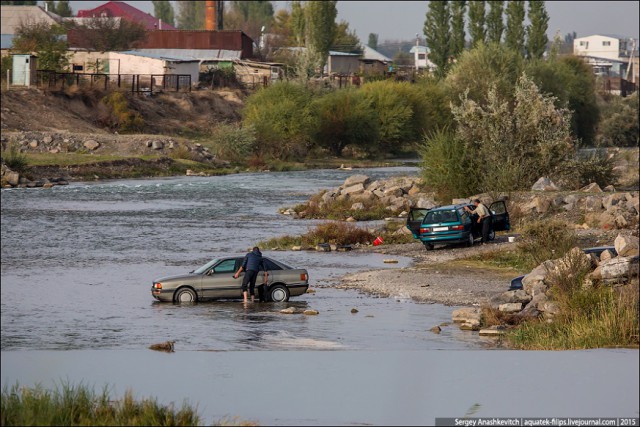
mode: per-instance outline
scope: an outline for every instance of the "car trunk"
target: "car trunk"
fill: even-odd
[[[406,225],[417,239],[420,233],[420,227],[424,218],[429,210],[425,208],[411,208],[407,218]]]

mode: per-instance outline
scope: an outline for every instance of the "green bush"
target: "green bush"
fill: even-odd
[[[566,222],[553,219],[548,220],[539,220],[528,223],[523,227],[520,240],[518,244],[518,250],[521,251],[531,268],[536,266],[547,260],[560,258],[576,246],[577,238],[574,232]]]
[[[469,194],[473,193],[473,189],[477,187],[475,175],[469,171],[469,163],[463,142],[447,130],[442,130],[432,134],[426,138],[420,148],[422,172],[423,179],[427,187],[434,191],[439,201],[446,204],[453,198],[465,197]]]
[[[267,241],[258,243],[258,246],[262,246],[266,248],[289,249],[293,246],[314,247],[321,243],[327,243],[339,245],[367,244],[370,243],[377,237],[372,233],[353,224],[344,222],[326,222],[309,229],[307,233],[297,237],[289,235],[271,239]]]
[[[629,147],[638,146],[640,141],[639,118],[640,113],[639,106],[639,97],[637,92],[632,95],[625,98],[614,97],[606,104],[602,107],[602,117],[599,128],[597,140],[600,145],[609,146]]]
[[[597,151],[585,158],[581,158],[573,159],[567,162],[564,168],[564,178],[569,186],[573,188],[579,188],[595,181],[601,187],[617,184],[617,177],[614,168],[614,160],[605,153],[601,153]]]
[[[144,126],[144,119],[139,113],[131,109],[127,98],[124,93],[116,91],[111,93],[101,100],[109,109],[110,114],[107,125],[113,129],[123,132],[130,132],[141,131]]]
[[[2,158],[5,164],[12,170],[18,172],[24,172],[28,165],[28,159],[26,154],[20,152],[18,148],[15,144],[10,144],[9,149],[2,152]]]
[[[211,137],[211,141],[215,153],[221,158],[238,162],[245,161],[258,151],[258,146],[254,127],[251,125],[243,127],[237,124],[230,124],[222,123],[214,129]]]
[[[312,110],[318,121],[313,133],[313,141],[319,146],[327,149],[336,156],[341,156],[344,149],[348,146],[360,147],[371,155],[379,152],[379,143],[380,137],[377,114],[370,99],[360,90],[349,88],[333,91],[315,100],[312,106]]]
[[[5,386],[2,393],[0,421],[0,425],[64,425],[68,426],[87,425],[174,426],[186,426],[199,425],[200,419],[195,409],[185,404],[179,409],[158,404],[155,399],[134,400],[132,393],[128,390],[122,400],[113,400],[105,389],[100,395],[83,385],[77,386],[64,385],[50,392],[38,386],[34,388],[20,387],[16,384],[9,389]]]
[[[286,82],[279,82],[264,88],[247,98],[243,114],[243,124],[254,128],[262,156],[268,156],[279,159],[285,159],[306,154],[310,141],[310,130],[313,126],[313,117],[308,109],[312,99],[312,93],[302,85]]]

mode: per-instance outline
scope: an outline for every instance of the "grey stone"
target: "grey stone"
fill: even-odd
[[[13,186],[19,185],[20,181],[20,177],[19,173],[14,171],[9,171],[5,176],[7,183]]]
[[[42,187],[43,188],[48,189],[46,188],[51,188],[56,184],[54,184],[50,182],[46,183],[44,183]]]
[[[594,196],[589,196],[584,199],[585,206],[585,210],[589,211],[590,212],[597,211],[602,209],[602,199],[598,197]]]
[[[527,304],[519,314],[522,316],[531,317],[536,317],[540,314],[540,310],[538,309],[538,305],[545,303],[548,299],[545,293],[540,293],[535,295],[531,301]]]
[[[431,209],[435,207],[436,205],[434,201],[424,198],[420,197],[417,202],[415,206],[418,208],[425,209]]]
[[[37,148],[39,144],[37,140],[33,140],[29,143],[29,147],[33,148]]]
[[[619,194],[612,194],[603,198],[602,200],[602,204],[604,208],[604,209],[608,210],[617,205],[621,202],[624,201],[626,202],[626,198],[624,194],[617,193]]]
[[[357,183],[359,184],[351,185],[346,187],[342,190],[342,194],[348,195],[352,194],[356,194],[364,192],[365,189],[363,184],[361,183]]]
[[[616,251],[620,257],[633,256],[639,254],[639,244],[638,237],[624,236],[619,234],[615,239],[614,244]]]
[[[401,197],[404,193],[401,187],[397,186],[394,186],[389,188],[384,191],[385,196]]]
[[[616,191],[614,186],[613,185],[610,185],[606,186],[603,190],[606,192],[614,192]]]
[[[541,177],[531,188],[531,190],[536,191],[558,191],[559,189],[549,178],[545,177]]]
[[[553,316],[559,314],[560,312],[560,307],[558,303],[553,301],[547,301],[540,304],[538,304],[537,309],[542,312],[546,315],[548,314]]]
[[[360,311],[355,308],[352,308],[350,312],[353,314],[357,313]]]
[[[288,308],[280,310],[280,313],[285,314],[295,314],[297,312],[295,308],[293,307],[288,307]]]
[[[452,318],[453,322],[460,323],[471,321],[477,321],[479,326],[482,314],[480,308],[472,307],[465,307],[455,310],[452,314]]]
[[[346,222],[354,222],[358,221],[356,219],[352,217],[348,217],[346,220]]]
[[[639,202],[639,198],[635,198],[627,201],[626,203],[627,209],[629,212],[637,214],[640,213]]]
[[[43,143],[46,144],[51,144],[49,143],[53,142],[53,138],[50,136],[48,135],[43,138]]]
[[[352,204],[351,209],[352,210],[354,211],[359,210],[363,210],[364,208],[364,204],[360,202],[359,202]]]
[[[506,331],[506,327],[503,325],[492,325],[492,326],[485,328],[479,330],[479,335],[482,336],[498,336],[503,335]]]
[[[93,140],[88,140],[84,142],[83,146],[87,149],[91,150],[95,150],[100,147],[100,145],[97,141]]]
[[[521,303],[504,303],[506,304],[502,304],[498,307],[499,311],[507,313],[511,313],[518,312],[522,310],[523,304]]]
[[[164,144],[162,141],[154,140],[152,143],[152,144],[151,148],[155,150],[159,150],[164,148]]]
[[[330,252],[331,250],[331,248],[329,244],[318,244],[317,246],[316,244],[315,250],[319,252]]]
[[[492,305],[497,306],[501,304],[510,303],[528,303],[532,299],[531,295],[527,294],[522,288],[517,290],[507,291],[500,294],[492,298],[491,301]]]
[[[460,329],[462,330],[479,331],[480,329],[480,321],[472,320],[468,320],[466,321],[461,323],[460,325]]]
[[[620,257],[620,256],[606,261],[602,262],[600,266],[602,279],[606,281],[620,281],[624,279],[629,279],[638,275],[638,258],[635,256]]]
[[[346,188],[347,187],[353,186],[359,184],[363,186],[364,187],[368,182],[369,184],[370,179],[368,176],[364,175],[352,175],[346,179],[343,186]]]
[[[305,315],[317,315],[320,313],[316,310],[311,309],[307,309],[303,311],[304,316]]]
[[[608,250],[604,250],[600,255],[600,262],[605,261],[610,259],[614,257],[613,256],[612,252],[607,249]]]
[[[468,198],[455,198],[457,199],[452,199],[452,204],[463,204],[470,203],[470,199]]]
[[[439,326],[435,326],[431,328],[430,331],[436,334],[439,334],[441,332],[441,328]]]

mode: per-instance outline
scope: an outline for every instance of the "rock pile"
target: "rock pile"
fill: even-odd
[[[19,172],[11,170],[4,162],[1,167],[1,176],[2,188],[50,188],[57,185],[68,185],[68,177],[45,178],[33,181],[20,174]]]
[[[421,188],[422,180],[416,177],[401,177],[382,180],[371,180],[369,176],[359,174],[348,177],[341,186],[320,193],[309,201],[306,205],[321,208],[332,203],[347,201],[351,202],[350,211],[355,212],[373,204],[383,204],[390,215],[399,213],[401,217],[406,216],[409,207],[432,208],[436,206],[433,194],[424,193]],[[295,211],[289,208],[280,210],[283,214],[295,216]],[[306,217],[306,210],[296,215],[302,218]]]

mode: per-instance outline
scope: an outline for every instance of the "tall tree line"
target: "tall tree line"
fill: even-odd
[[[175,26],[175,15],[173,7],[171,1],[165,0],[153,0],[152,3],[154,7],[154,15],[155,17],[172,26]]]
[[[474,47],[481,43],[504,43],[509,48],[528,58],[542,58],[548,42],[547,34],[549,17],[543,0],[530,0],[528,11],[530,25],[525,28],[526,1],[514,0],[505,2],[498,0],[485,1],[481,0],[455,0],[451,1],[430,1],[427,9],[424,31],[430,59],[436,66],[436,76],[445,77],[450,62],[461,54],[465,46],[465,10],[468,10],[468,28],[470,39],[470,46]],[[503,17],[506,16],[506,25]]]

